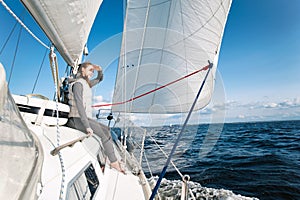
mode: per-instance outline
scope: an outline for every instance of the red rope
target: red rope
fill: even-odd
[[[121,102],[105,104],[95,105],[91,106],[93,107],[101,107],[117,105],[124,104],[130,102],[147,95],[163,88],[175,83],[195,74],[200,72],[201,71],[209,69],[209,66],[211,65],[208,65],[204,67],[189,74],[178,79],[166,84],[154,89],[142,94],[125,101]]]

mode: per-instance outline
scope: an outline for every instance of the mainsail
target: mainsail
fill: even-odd
[[[21,0],[28,10],[32,15],[64,59],[70,66],[74,66],[80,62],[84,47],[86,43],[93,23],[100,6],[103,0],[61,0],[57,1],[41,0]]]
[[[201,109],[209,103],[212,95],[220,47],[229,10],[231,4],[231,0],[216,0],[212,1],[202,0],[183,0],[179,1],[165,0],[132,0],[127,3],[126,14],[122,44],[115,89],[113,99],[113,111],[123,112],[144,113],[170,113],[187,112],[190,108],[193,101],[206,74],[206,70],[200,70],[210,62],[214,64],[206,82],[195,109]]]

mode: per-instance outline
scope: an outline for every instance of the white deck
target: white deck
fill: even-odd
[[[128,167],[125,175],[109,167],[109,163],[107,163],[103,173],[97,160],[95,152],[99,149],[99,145],[98,141],[99,139],[95,136],[85,140],[82,143],[78,142],[72,147],[67,147],[61,150],[61,153],[65,168],[65,187],[64,194],[69,195],[69,186],[80,173],[83,173],[85,167],[90,164],[94,166],[100,183],[93,199],[102,200],[122,200],[126,199],[135,200],[140,200],[145,199],[143,188],[140,182],[141,182],[138,176],[132,174]],[[54,149],[53,144],[57,144],[56,139],[57,132],[55,127],[29,125],[29,128],[36,133],[42,144],[44,153],[44,161],[41,179],[44,186],[40,198],[43,199],[55,199],[59,196],[62,177],[60,161],[58,155],[52,156],[49,152]],[[62,144],[77,138],[83,135],[81,132],[67,127],[60,127],[61,137],[61,144]]]

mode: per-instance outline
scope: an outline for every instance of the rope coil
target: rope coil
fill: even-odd
[[[55,53],[54,52],[54,47],[51,47],[51,50],[49,55],[50,61],[50,66],[53,73],[53,76],[55,85],[55,90],[56,96],[55,94],[56,108],[56,113],[57,111],[56,118],[57,122],[56,126],[57,130],[57,146],[60,146],[60,139],[59,120],[59,115],[58,102],[59,96],[58,89],[58,80],[57,76],[54,76],[54,75],[58,73],[57,70],[58,66],[57,65],[57,58]],[[65,168],[63,158],[61,153],[59,150],[58,154],[61,166],[62,177],[61,184],[60,195],[59,199],[62,200],[63,200],[65,184]]]

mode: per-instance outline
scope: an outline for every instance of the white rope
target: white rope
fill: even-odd
[[[59,121],[59,117],[58,100],[58,89],[57,85],[58,79],[57,81],[57,76],[55,76],[56,72],[57,61],[56,58],[57,58],[55,53],[54,52],[54,47],[51,47],[50,58],[50,64],[53,71],[54,76],[55,90],[56,96],[55,94],[56,108],[56,118],[57,122],[56,126],[57,132],[57,146],[60,146],[60,138]],[[60,151],[59,150],[58,154],[61,166],[62,174],[61,187],[60,191],[60,195],[59,199],[62,200],[63,200],[65,184],[65,168],[62,155]]]
[[[151,178],[155,177],[153,175],[153,173],[150,166],[149,160],[148,160],[146,152],[144,150],[144,143],[145,139],[144,134],[143,138],[142,145],[141,147],[138,143],[137,145],[141,150],[141,155],[143,154],[147,165],[148,171],[149,169],[150,176]],[[149,136],[154,142],[163,153],[165,156],[166,158],[167,156],[167,155],[163,150],[152,136],[148,133]],[[181,177],[182,179],[183,177],[183,176],[179,169],[176,166],[172,160],[171,163],[177,172]],[[189,193],[191,198],[193,199],[191,200],[196,200],[196,199],[193,193],[192,189],[188,188]],[[140,158],[140,167],[141,165],[141,159],[143,158]],[[144,133],[146,133],[147,135],[147,133],[146,129]],[[152,129],[151,134],[153,131]],[[187,183],[188,185],[188,182]]]
[[[145,151],[144,153],[144,157],[146,161],[147,166],[151,177],[153,177],[153,174],[151,169],[150,164],[147,157]]]
[[[155,139],[150,135],[148,134],[150,137],[155,143],[163,153],[165,156],[166,158],[167,156],[167,155],[163,150],[157,143]],[[183,175],[182,174],[173,162],[172,160],[171,163],[177,172],[181,177],[182,179],[183,177]],[[193,192],[189,187],[188,190],[192,199],[195,200],[196,200],[195,196],[194,196]],[[146,157],[146,154],[144,154],[146,159],[147,164],[151,175],[151,177],[153,177],[150,167],[150,163],[149,165],[148,161]],[[188,185],[188,182],[187,183]]]
[[[139,163],[140,161],[140,166],[142,166],[142,158],[144,151],[144,146],[146,134],[147,130],[145,128],[142,140],[142,145],[140,155],[140,160]]]
[[[125,151],[126,151],[127,147],[127,140],[128,132],[128,128],[124,129],[127,131],[124,132],[124,136],[123,140],[124,144],[122,145]],[[127,161],[127,157],[125,152],[124,157],[124,162],[126,165]]]
[[[189,192],[191,196],[192,200],[196,200],[195,196],[194,196],[193,192],[189,187]]]
[[[144,154],[144,157],[146,161],[147,165],[151,175],[151,177],[153,176],[152,173],[149,162],[148,161],[146,154],[147,153],[143,150],[144,142],[145,139],[143,138],[142,146],[141,146],[138,144],[137,143],[138,146],[141,150],[141,154]],[[166,157],[168,157],[166,153],[164,151],[152,136],[146,131],[145,132],[151,139],[156,145],[164,155]],[[182,179],[183,177],[183,176],[179,169],[176,166],[172,160],[171,163],[177,172],[180,176]],[[140,157],[140,161],[141,163],[141,159]],[[152,129],[151,134],[153,131]]]
[[[12,15],[25,30],[36,40],[43,46],[48,49],[50,49],[47,45],[42,42],[38,37],[34,35],[24,23],[19,19],[7,5],[3,0],[0,0],[1,3],[6,10]]]
[[[165,156],[167,159],[168,156],[156,141],[149,133],[148,135],[156,145],[161,151]],[[180,176],[181,176],[182,179],[183,177],[183,176],[179,169],[178,169],[172,160],[170,161],[172,165]]]

